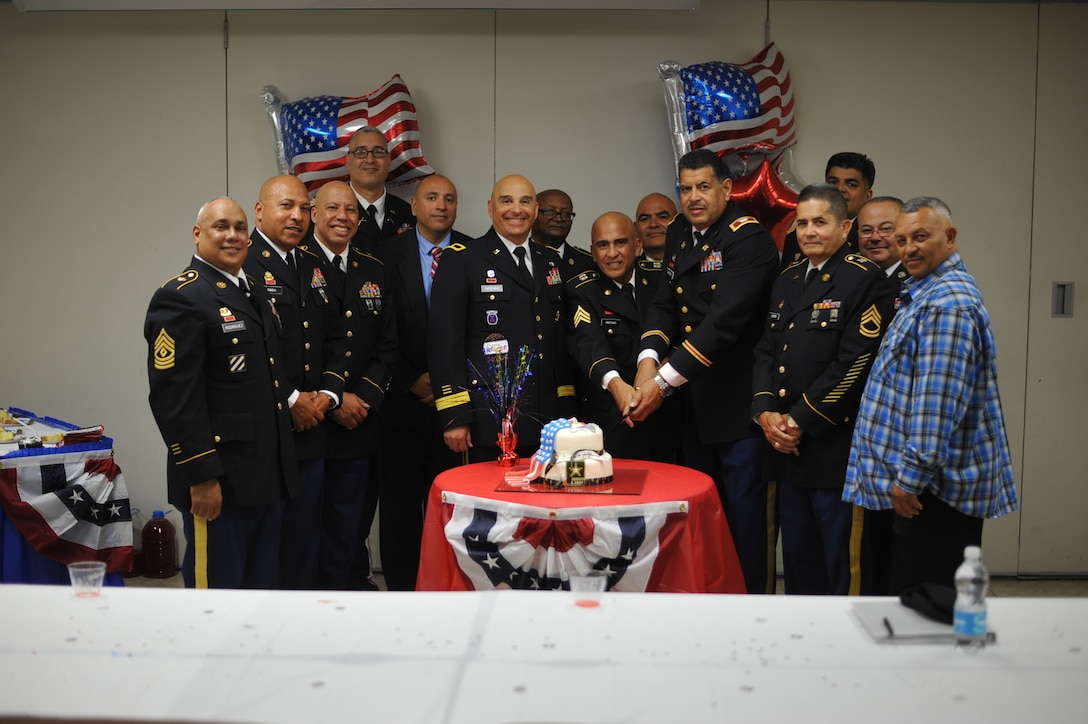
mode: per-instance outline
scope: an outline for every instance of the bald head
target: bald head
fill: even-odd
[[[193,229],[193,235],[197,256],[213,266],[236,276],[241,270],[248,248],[248,228],[246,216],[240,205],[231,199],[221,197],[212,200],[203,205],[198,213],[197,222]]]
[[[458,199],[456,187],[447,177],[436,174],[425,178],[419,183],[411,200],[411,210],[416,219],[416,227],[419,235],[434,244],[439,244],[448,235],[456,220]]]
[[[358,228],[359,222],[358,200],[349,185],[342,181],[330,181],[320,187],[312,205],[311,216],[314,226],[314,232],[316,239],[335,254],[342,254]]]
[[[282,175],[270,178],[262,184],[259,194],[259,199],[255,206],[255,225],[271,242],[284,251],[289,251],[299,244],[309,228],[310,216],[310,200],[305,186],[296,176]]]
[[[591,240],[590,247],[595,261],[602,274],[614,281],[621,284],[627,283],[631,278],[636,259],[641,254],[642,248],[637,238],[634,222],[625,214],[613,211],[605,213],[596,219],[591,228]]]
[[[535,189],[528,179],[520,175],[510,175],[500,179],[495,185],[487,205],[488,214],[497,233],[516,244],[523,244],[528,238],[537,215],[538,207]]]

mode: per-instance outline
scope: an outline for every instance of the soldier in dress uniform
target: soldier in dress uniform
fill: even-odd
[[[568,241],[575,214],[570,196],[560,189],[548,189],[537,194],[539,211],[532,232],[532,241],[542,245],[558,254],[562,261],[561,274],[565,282],[581,272],[595,269],[593,258],[588,251]]]
[[[409,203],[387,192],[386,182],[392,163],[388,147],[388,140],[378,128],[367,126],[356,130],[349,139],[347,155],[345,161],[348,169],[351,187],[359,202],[360,223],[351,244],[364,253],[374,254],[379,240],[398,235],[412,228],[415,222]]]
[[[148,369],[151,408],[168,450],[168,501],[181,512],[187,546],[181,567],[187,587],[244,588],[275,588],[278,582],[279,544],[284,499],[297,490],[297,468],[292,439],[287,383],[280,347],[280,319],[259,286],[241,274],[247,251],[247,219],[235,201],[219,197],[202,206],[192,233],[197,251],[187,269],[155,292],[147,312],[143,333],[149,346]]]
[[[774,530],[767,482],[762,477],[763,452],[766,444],[750,417],[752,352],[759,339],[770,288],[777,272],[778,258],[774,242],[758,221],[730,201],[731,183],[722,159],[704,148],[684,155],[679,164],[679,186],[683,217],[675,219],[667,231],[664,276],[644,326],[635,387],[639,395],[631,404],[631,418],[638,422],[654,412],[677,387],[685,420],[684,463],[715,478],[750,594],[769,592],[773,586]]]
[[[675,450],[667,430],[662,429],[663,415],[656,415],[637,425],[625,417],[625,405],[632,397],[642,325],[662,275],[660,265],[638,258],[642,251],[632,220],[621,212],[609,212],[596,219],[591,230],[591,248],[598,270],[583,272],[567,282],[567,303],[571,353],[582,374],[578,384],[579,419],[599,424],[604,431],[608,450],[615,457],[668,461],[674,459]]]
[[[271,298],[282,321],[284,366],[287,372],[296,453],[299,461],[300,494],[285,504],[285,524],[282,536],[280,585],[285,588],[314,589],[317,584],[325,457],[327,450],[326,412],[337,407],[344,387],[342,371],[346,340],[340,322],[339,310],[329,296],[320,258],[308,250],[297,248],[309,230],[311,206],[306,186],[295,176],[285,175],[269,178],[261,187],[255,209],[255,222],[245,269]]]
[[[378,418],[394,364],[397,343],[394,311],[389,299],[386,267],[376,256],[348,247],[359,222],[357,199],[348,184],[334,180],[319,188],[312,207],[314,234],[309,249],[323,261],[324,289],[341,315],[347,341],[342,372],[345,382],[341,406],[330,413],[325,469],[318,578],[320,588],[339,590],[354,588],[377,589],[369,576],[369,558],[365,542],[368,526],[365,516],[365,503],[372,481],[379,445]]]
[[[797,209],[797,238],[806,260],[783,270],[773,286],[765,329],[755,355],[752,412],[773,449],[769,454],[770,479],[776,480],[787,594],[858,594],[862,591],[860,538],[863,522],[863,510],[841,500],[856,413],[871,365],[893,311],[892,294],[882,270],[867,258],[852,252],[844,245],[851,225],[843,196],[833,185],[822,184],[806,187],[799,195]]]
[[[524,345],[531,351],[531,373],[521,398],[520,415],[516,428],[518,453],[526,457],[537,450],[542,422],[575,414],[574,370],[567,351],[564,300],[560,258],[552,250],[528,242],[538,206],[533,186],[524,176],[511,175],[497,181],[487,207],[493,226],[484,236],[464,244],[452,243],[443,254],[432,288],[428,345],[431,378],[439,420],[447,446],[455,453],[468,452],[471,461],[497,460],[499,450],[497,439],[499,428],[480,390],[488,381],[469,373],[469,360],[483,376],[488,372],[484,341],[498,342],[499,335],[513,358]]]
[[[899,296],[903,282],[910,277],[901,262],[899,248],[894,237],[896,219],[903,204],[902,200],[891,196],[882,196],[871,199],[863,206],[857,217],[859,252],[873,261],[884,270],[896,300],[896,310],[899,305]]]

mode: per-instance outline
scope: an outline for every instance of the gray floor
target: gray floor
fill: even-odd
[[[1088,579],[1031,579],[998,578],[991,580],[989,595],[993,597],[1088,597]],[[180,574],[166,579],[153,579],[140,577],[125,579],[125,586],[183,587]],[[379,573],[375,577],[381,589],[385,590],[384,578]],[[783,593],[781,580],[779,580],[778,592]]]

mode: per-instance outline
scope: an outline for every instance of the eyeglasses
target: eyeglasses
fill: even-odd
[[[895,226],[889,223],[887,224],[883,224],[876,228],[868,227],[859,227],[859,237],[871,237],[875,235],[885,238],[892,237],[895,231]]]
[[[546,210],[540,210],[540,215],[549,220],[553,220],[558,217],[563,221],[568,222],[574,219],[576,215],[575,212],[566,210],[556,210],[548,209]]]
[[[376,147],[372,149],[368,149],[364,147],[361,147],[354,150],[349,150],[347,155],[350,155],[357,159],[365,159],[368,155],[372,155],[377,159],[386,158],[389,154],[388,148]]]

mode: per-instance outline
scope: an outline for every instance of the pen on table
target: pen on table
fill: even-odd
[[[892,625],[887,617],[883,617],[883,623],[888,632],[889,637],[894,637],[894,631]]]

